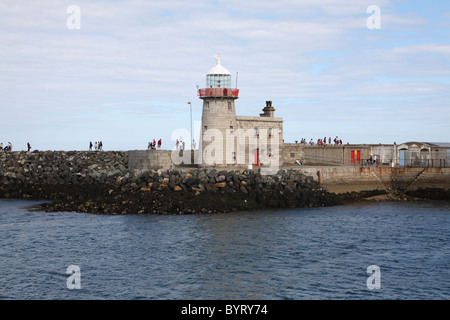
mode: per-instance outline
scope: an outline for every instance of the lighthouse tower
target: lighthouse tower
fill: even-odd
[[[227,137],[230,137],[237,128],[236,120],[235,101],[238,97],[239,91],[237,88],[232,88],[232,81],[230,72],[221,64],[220,55],[214,55],[216,61],[216,65],[210,69],[206,76],[206,88],[199,89],[199,98],[203,100],[202,121],[202,125],[200,141],[200,149],[202,153],[202,161],[204,165],[222,166],[227,164],[227,160],[232,157],[233,150],[227,150],[226,145]]]

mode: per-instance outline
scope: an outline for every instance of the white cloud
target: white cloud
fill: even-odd
[[[366,8],[374,2],[367,0],[337,1],[333,0],[303,1],[168,1],[78,1],[81,11],[81,30],[66,29],[66,8],[74,2],[53,0],[44,2],[4,0],[0,5],[0,112],[17,121],[0,129],[0,140],[9,135],[21,136],[33,122],[50,125],[57,123],[50,131],[64,130],[64,124],[76,131],[78,122],[86,136],[102,130],[114,134],[107,126],[120,124],[124,141],[133,141],[134,137],[126,132],[165,130],[167,141],[172,127],[185,126],[184,118],[188,117],[186,102],[192,100],[198,120],[201,102],[196,95],[196,85],[203,87],[206,73],[213,64],[213,53],[224,53],[223,63],[234,75],[239,71],[238,86],[242,93],[237,103],[239,114],[259,114],[265,100],[274,100],[278,114],[310,119],[316,110],[330,114],[337,108],[336,101],[362,101],[364,97],[383,97],[392,112],[400,111],[424,97],[433,97],[433,102],[441,108],[448,101],[448,69],[450,48],[436,30],[439,21],[432,23],[419,12],[402,12],[401,7],[386,0],[376,2],[382,9],[382,30],[366,29]],[[369,112],[362,115],[353,112],[352,117],[367,121],[378,113],[368,104]],[[162,125],[151,120],[176,114],[172,120]],[[69,134],[74,149],[85,137]],[[318,126],[339,126],[332,119],[325,123],[318,121]],[[109,119],[102,123],[92,120],[93,115]],[[141,119],[149,112],[148,127]],[[52,134],[55,139],[67,133]],[[40,126],[39,132],[44,135],[45,128]],[[298,128],[285,128],[288,132]],[[119,141],[123,137],[110,137]],[[28,121],[18,122],[28,116]],[[445,113],[441,119],[449,119]],[[426,110],[435,110],[433,105]]]

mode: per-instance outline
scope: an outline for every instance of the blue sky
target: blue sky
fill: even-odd
[[[24,150],[29,140],[34,150],[86,150],[90,141],[102,140],[105,150],[145,149],[149,140],[162,138],[163,148],[170,149],[175,145],[173,134],[178,129],[190,130],[190,110],[187,102],[192,102],[194,120],[199,128],[202,102],[196,95],[197,85],[204,88],[206,72],[215,64],[214,54],[222,53],[222,64],[233,74],[233,85],[237,72],[240,97],[236,102],[237,115],[259,115],[267,100],[273,101],[277,116],[284,118],[284,142],[338,136],[346,143],[386,143],[414,141],[450,142],[450,1],[369,0],[260,1],[155,1],[141,0],[119,1],[69,1],[59,0],[33,1],[1,0],[0,8],[0,143],[12,142],[15,150]],[[380,7],[381,29],[368,29],[366,22],[371,15],[366,10],[371,4]],[[80,8],[80,29],[69,29],[65,23],[70,16],[66,9],[72,4]]]

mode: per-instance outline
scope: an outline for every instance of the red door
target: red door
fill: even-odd
[[[259,149],[256,149],[254,152],[254,166],[258,166],[259,164]]]
[[[358,150],[354,151],[351,151],[351,163],[353,164],[357,163],[355,164],[360,164],[360,151]]]

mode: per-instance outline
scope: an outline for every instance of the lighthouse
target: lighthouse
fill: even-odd
[[[200,148],[203,158],[202,162],[207,165],[222,166],[227,164],[227,159],[230,159],[232,151],[226,149],[226,137],[232,135],[237,126],[236,119],[235,100],[238,99],[239,91],[237,88],[232,88],[232,78],[230,73],[221,63],[221,55],[215,54],[216,65],[210,69],[206,76],[206,87],[198,90],[199,98],[203,100],[201,137],[200,142]]]
[[[204,166],[219,167],[242,167],[247,168],[267,166],[278,169],[282,152],[283,119],[275,116],[275,109],[272,105],[272,101],[266,101],[266,105],[263,109],[263,113],[258,116],[236,116],[235,102],[239,95],[238,87],[232,88],[232,78],[230,73],[221,63],[221,55],[215,55],[216,65],[210,69],[206,76],[206,87],[198,90],[199,98],[203,100],[202,123],[200,142],[201,161],[196,161]]]

